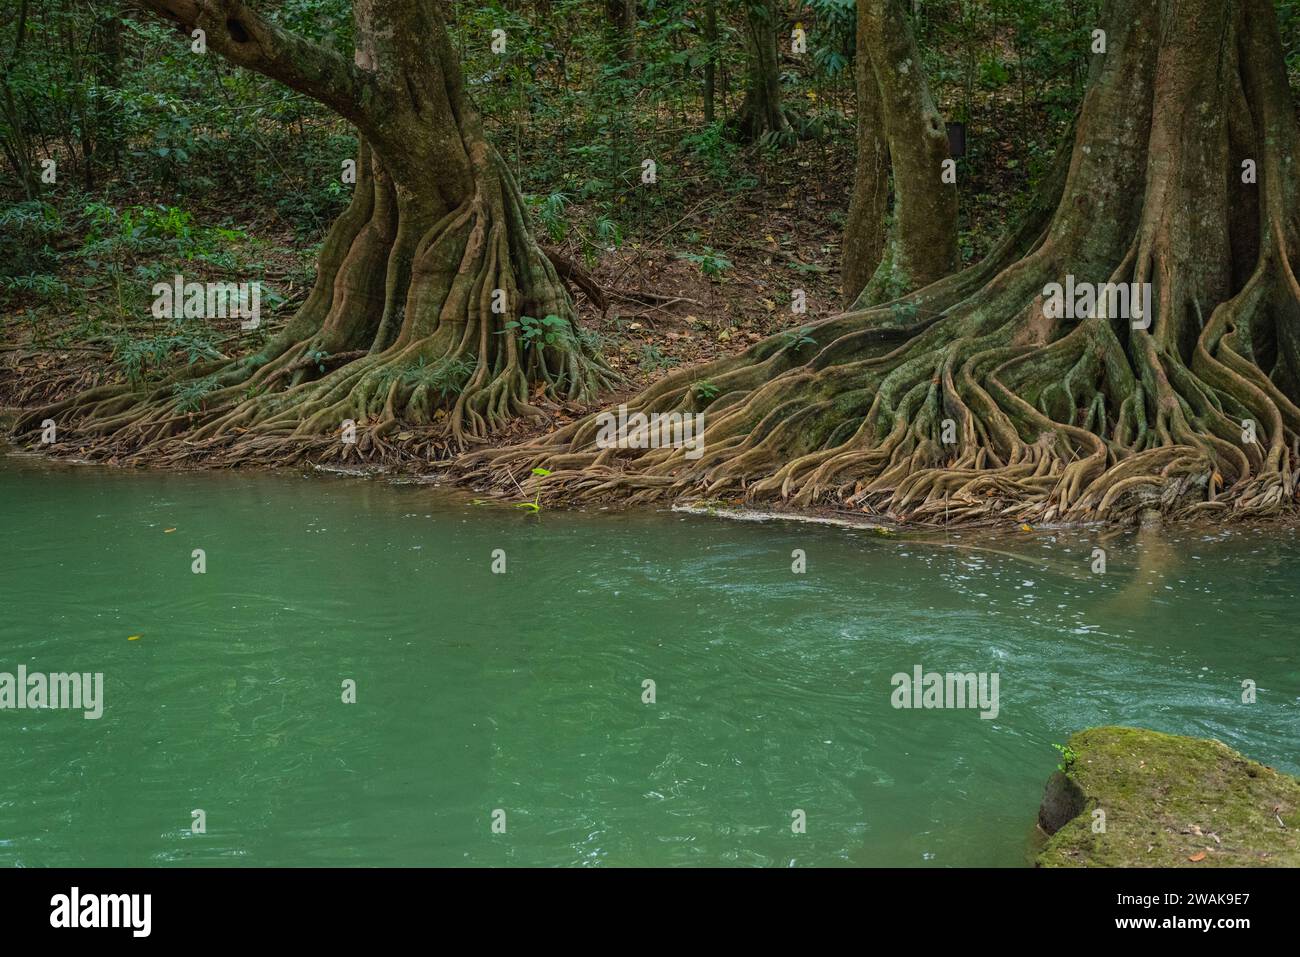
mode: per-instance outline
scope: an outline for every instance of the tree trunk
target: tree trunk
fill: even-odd
[[[24,119],[14,96],[9,75],[21,54],[26,35],[28,0],[20,0],[16,21],[13,45],[0,70],[0,119],[4,120],[0,131],[0,146],[19,179],[26,199],[31,200],[40,195],[40,181],[36,171],[36,156],[24,124]]]
[[[781,498],[802,506],[827,500],[872,514],[923,522],[1121,521],[1145,514],[1249,516],[1296,509],[1300,439],[1300,289],[1292,263],[1300,253],[1300,213],[1295,172],[1299,139],[1275,14],[1270,0],[1108,0],[1098,25],[1106,30],[1106,51],[1093,56],[1087,90],[1070,140],[1025,218],[982,262],[883,306],[856,310],[813,324],[799,340],[774,336],[741,355],[670,375],[627,404],[628,415],[675,410],[704,413],[703,455],[688,459],[685,449],[598,449],[599,419],[587,418],[533,444],[467,458],[466,470],[503,481],[503,468],[549,463],[554,473],[525,487],[557,496],[619,493],[637,499],[687,496]],[[1062,284],[1150,284],[1150,310],[1125,309],[1114,285],[1101,306],[1080,294],[1073,317],[1052,305]],[[712,382],[712,398],[701,398],[693,383]]]
[[[858,0],[858,54],[865,52],[872,73],[859,80],[859,99],[863,98],[862,88],[874,74],[879,115],[893,170],[894,210],[892,233],[879,258],[845,266],[845,274],[857,277],[864,270],[874,270],[871,279],[859,288],[857,303],[863,307],[884,302],[927,285],[953,272],[960,265],[957,238],[957,188],[954,182],[943,182],[944,161],[950,159],[946,127],[934,104],[903,0]],[[879,151],[875,144],[860,141],[854,193],[879,193]],[[864,217],[850,224],[861,229],[874,229],[877,219],[867,223]]]
[[[734,120],[737,135],[746,142],[753,142],[768,134],[782,133],[789,128],[780,100],[780,81],[776,7],[777,0],[745,0],[746,35],[749,52],[749,67],[745,97]]]
[[[606,0],[606,16],[616,35],[618,58],[624,65],[624,69],[630,71],[633,67],[635,55],[636,0]]]
[[[81,397],[67,406],[83,434],[109,436],[105,452],[152,445],[187,429],[186,443],[225,442],[235,433],[302,438],[338,431],[345,420],[374,423],[364,438],[367,447],[403,424],[443,424],[451,446],[480,439],[515,415],[539,414],[534,395],[589,400],[612,376],[576,327],[576,315],[564,287],[530,232],[520,191],[507,167],[485,137],[481,121],[467,94],[438,3],[433,0],[355,0],[355,62],[271,25],[238,0],[145,0],[148,7],[179,23],[183,32],[205,29],[208,49],[315,97],[356,125],[360,139],[353,199],[325,237],[313,290],[285,329],[256,355],[208,372],[218,385],[199,414],[178,415],[164,388],[142,398],[111,389]]]
[[[858,7],[859,23],[855,56],[856,118],[856,157],[854,183],[842,245],[842,294],[845,307],[850,307],[858,298],[881,262],[887,235],[886,217],[889,187],[889,154],[884,132],[879,89],[865,36],[866,32],[861,23],[866,5],[865,0]]]
[[[705,0],[704,27],[705,42],[708,46],[708,53],[704,66],[703,109],[705,124],[712,124],[715,120],[716,110],[715,106],[717,62],[716,50],[717,38],[717,0]]]

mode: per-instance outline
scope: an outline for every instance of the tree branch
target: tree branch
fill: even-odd
[[[364,72],[338,53],[277,26],[262,17],[239,0],[136,0],[141,6],[177,24],[188,35],[196,28],[204,31],[207,46],[231,62],[275,79],[331,108],[360,127],[370,126],[363,111],[367,82]]]

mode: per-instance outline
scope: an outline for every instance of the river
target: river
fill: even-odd
[[[1295,615],[1300,543],[1294,530],[1203,529],[1144,539],[1095,531],[930,534],[925,540],[793,523],[750,524],[660,511],[527,511],[481,504],[434,486],[297,474],[121,471],[0,457],[0,671],[102,673],[103,716],[88,720],[80,710],[0,710],[0,865],[895,865],[906,866],[1025,865],[1042,784],[1058,762],[1052,745],[1087,725],[1126,724],[1214,738],[1289,773],[1300,773],[1300,674]],[[996,717],[972,708],[895,708],[892,677],[915,669],[998,676]],[[1257,701],[1242,703],[1244,680],[1257,683]]]

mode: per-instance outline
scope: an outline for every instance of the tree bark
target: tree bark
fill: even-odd
[[[886,217],[889,189],[889,153],[884,131],[879,92],[864,29],[859,23],[855,59],[856,114],[856,152],[854,183],[842,245],[842,294],[845,307],[850,307],[859,297],[879,265],[885,248],[887,233]],[[865,0],[858,7],[859,22],[864,17]]]
[[[858,0],[858,51],[865,51],[876,84],[878,111],[892,167],[894,203],[892,233],[880,258],[845,266],[845,273],[857,276],[869,268],[874,275],[859,291],[859,304],[865,306],[891,300],[905,293],[923,287],[953,272],[960,265],[957,238],[957,186],[943,181],[943,162],[950,159],[946,127],[934,104],[903,0]],[[870,142],[864,154],[860,144],[854,194],[876,191],[879,174],[879,153]],[[864,229],[872,228],[863,218],[852,225]]]
[[[734,119],[737,135],[746,142],[756,141],[765,135],[781,133],[788,129],[789,125],[781,105],[779,55],[777,32],[776,0],[745,0],[745,18],[747,42],[749,53],[749,67],[745,97]]]
[[[709,51],[704,67],[703,104],[704,121],[707,125],[715,122],[715,109],[717,62],[716,52],[717,36],[717,0],[705,0],[704,25],[704,35]]]

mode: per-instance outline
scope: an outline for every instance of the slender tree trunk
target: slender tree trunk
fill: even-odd
[[[769,133],[779,133],[788,129],[789,125],[781,106],[779,55],[777,32],[777,0],[745,0],[746,35],[749,53],[749,67],[745,97],[735,117],[735,127],[740,138],[746,141],[754,141]]]
[[[606,16],[617,38],[617,53],[626,70],[631,70],[635,55],[636,0],[606,0]]]
[[[20,0],[16,21],[13,43],[0,71],[0,117],[3,121],[4,136],[0,136],[0,142],[6,157],[18,178],[27,199],[33,199],[40,195],[40,181],[35,168],[36,157],[10,82],[10,74],[21,54],[26,36],[28,0]]]
[[[927,83],[904,0],[858,0],[859,49],[865,49],[875,77],[881,118],[893,172],[893,230],[873,275],[858,296],[860,306],[887,301],[946,276],[958,267],[957,222],[957,186],[944,180],[944,161],[950,159],[946,127],[936,108]],[[855,191],[872,189],[877,170],[875,153],[859,154]]]
[[[854,183],[842,245],[842,293],[845,306],[850,306],[857,300],[879,265],[885,248],[887,233],[886,217],[889,188],[889,154],[884,132],[879,90],[863,28],[857,30],[857,47],[855,55],[856,116],[856,159]],[[859,7],[859,19],[863,16],[864,1]]]
[[[705,0],[704,23],[704,34],[709,50],[704,69],[703,109],[705,124],[712,124],[715,120],[716,75],[717,69],[716,55],[717,35],[717,0]]]

